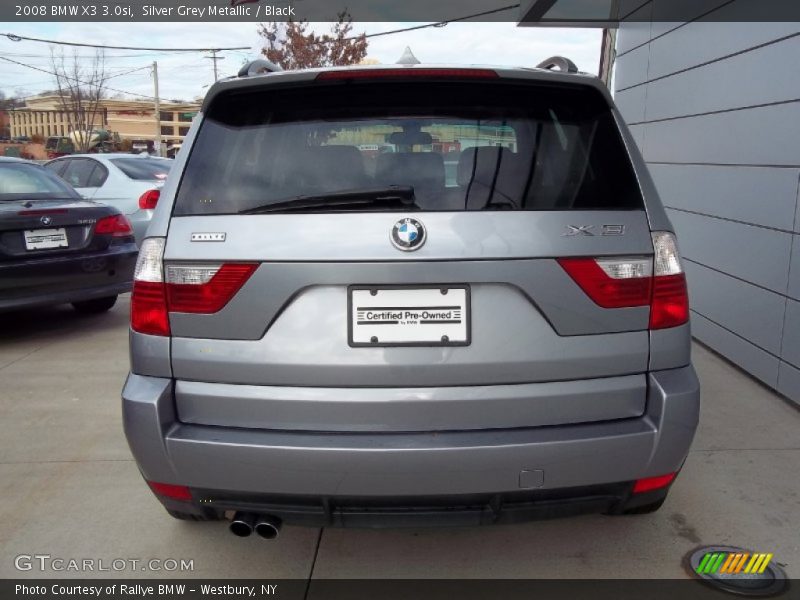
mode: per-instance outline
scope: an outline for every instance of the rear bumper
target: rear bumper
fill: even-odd
[[[193,490],[197,497],[203,499],[199,513],[221,515],[222,511],[231,510],[260,515],[273,515],[290,525],[348,527],[467,526],[506,524],[571,516],[590,513],[613,513],[631,507],[631,482],[579,487],[556,490],[541,490],[491,494],[469,494],[445,496],[378,497],[260,495]],[[186,503],[161,499],[169,509],[186,512]],[[647,493],[646,503],[650,503],[666,496],[667,489]],[[635,501],[641,500],[637,494]]]
[[[44,257],[10,263],[0,263],[0,278],[4,283],[0,291],[0,311],[67,303],[115,295],[130,292],[137,253],[135,245],[131,243],[117,246],[101,252],[68,256]]]
[[[184,424],[177,421],[172,380],[130,374],[123,391],[123,419],[128,442],[143,474],[148,480],[187,485],[193,489],[194,503],[164,503],[183,512],[219,511],[244,508],[283,516],[288,522],[311,524],[321,519],[330,524],[396,524],[430,515],[460,515],[470,523],[503,520],[496,506],[506,505],[505,513],[533,519],[577,507],[577,512],[610,510],[628,500],[632,480],[680,470],[699,422],[699,385],[692,367],[649,373],[647,411],[640,417],[607,422],[505,430],[405,433],[313,433],[252,430]]]

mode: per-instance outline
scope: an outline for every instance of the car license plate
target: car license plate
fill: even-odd
[[[349,291],[349,342],[351,346],[463,346],[470,344],[470,291],[467,285],[451,286],[422,287],[380,287],[350,286]]]
[[[68,242],[65,228],[52,228],[50,229],[44,229],[28,230],[24,231],[24,237],[26,250],[50,249],[64,247],[68,247]]]

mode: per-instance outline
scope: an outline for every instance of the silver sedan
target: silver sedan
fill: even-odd
[[[143,155],[137,155],[122,153],[109,153],[107,154],[76,154],[66,156],[47,162],[44,166],[65,180],[84,198],[115,207],[128,217],[133,226],[137,246],[141,244],[152,216],[158,197],[158,192],[163,185],[173,163],[173,160]]]

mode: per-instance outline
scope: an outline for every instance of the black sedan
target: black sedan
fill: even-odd
[[[82,199],[78,193],[55,175],[36,164],[18,159],[0,157],[0,311],[26,307],[70,303],[80,312],[97,313],[109,310],[115,304],[118,294],[131,290],[137,251],[130,221],[115,208]]]

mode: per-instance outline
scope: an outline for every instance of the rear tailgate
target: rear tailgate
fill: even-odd
[[[420,214],[428,231],[429,242],[412,256],[399,253],[389,244],[389,233],[401,214],[235,216],[174,218],[165,254],[166,264],[180,264],[190,255],[196,263],[256,261],[261,265],[228,304],[216,314],[171,313],[173,368],[177,378],[243,384],[303,386],[431,386],[499,384],[578,379],[645,372],[648,358],[648,307],[606,309],[594,304],[557,263],[555,257],[597,255],[599,242],[591,238],[561,236],[568,222],[598,223],[599,214],[498,213]],[[348,342],[348,286],[452,286],[469,284],[471,340],[469,346],[351,347]],[[603,255],[653,254],[644,212],[603,213],[602,219],[627,227],[628,235],[602,238]],[[225,243],[191,243],[191,234],[213,230],[228,231]],[[344,244],[324,231],[359,231],[358,236]]]
[[[170,312],[172,364],[180,419],[198,424],[309,430],[398,431],[520,427],[630,418],[645,411],[649,305],[605,308],[594,302],[557,261],[569,257],[632,257],[652,263],[653,243],[633,171],[604,99],[592,88],[509,87],[501,104],[490,86],[465,87],[453,106],[426,107],[408,87],[363,88],[363,106],[334,86],[307,99],[295,95],[281,103],[299,108],[265,117],[263,102],[278,103],[277,93],[260,99],[222,98],[218,114],[212,109],[198,134],[175,206],[164,256],[167,273],[212,273],[223,264],[252,264],[254,269],[220,310],[202,314],[180,310]],[[414,186],[419,210],[305,210],[300,214],[236,214],[287,196],[309,197],[328,187],[352,188],[365,183]],[[458,320],[464,329],[398,317],[409,305],[396,290],[414,292],[431,314]],[[409,218],[425,233],[424,243],[408,252],[398,248],[395,230]],[[359,336],[368,312],[385,315],[386,334]],[[365,142],[380,135],[394,146],[390,157],[373,156],[375,144]],[[442,290],[441,303],[423,290]],[[444,333],[438,341],[427,335],[437,327]],[[527,100],[543,103],[528,115]],[[386,114],[375,113],[381,101],[387,102]],[[475,116],[477,105],[488,113]],[[424,93],[437,96],[429,84]]]

